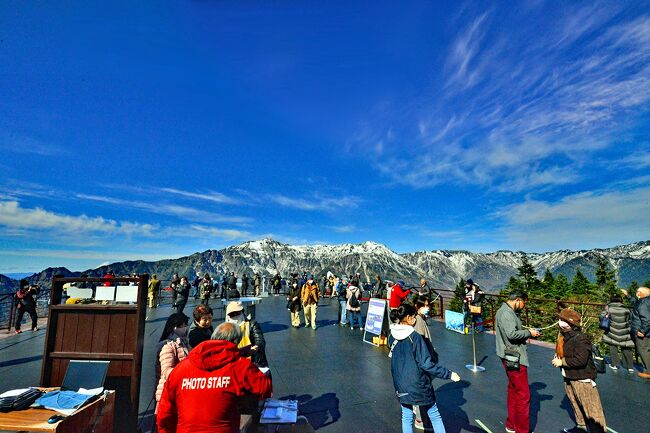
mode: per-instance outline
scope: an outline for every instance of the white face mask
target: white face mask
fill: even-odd
[[[245,317],[243,313],[239,313],[238,315],[232,317],[228,315],[225,320],[227,322],[237,324],[237,325],[241,325],[245,321]]]
[[[558,321],[558,325],[562,330],[566,331],[571,330],[571,326],[566,322],[562,320],[560,320]]]
[[[430,308],[428,307],[422,307],[420,310],[420,314],[424,316],[427,316],[429,314],[430,310]]]
[[[175,327],[173,331],[174,334],[180,338],[184,338],[186,335],[187,331],[187,327],[185,326],[181,327]]]

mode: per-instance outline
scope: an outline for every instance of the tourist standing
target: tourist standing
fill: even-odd
[[[153,274],[151,279],[148,284],[148,292],[149,308],[157,308],[159,302],[159,298],[161,282],[157,279],[157,275]]]
[[[281,286],[281,278],[279,272],[276,272],[276,274],[273,278],[272,282],[273,294],[277,296],[280,292]]]
[[[249,319],[245,316],[243,304],[240,302],[230,302],[227,307],[225,321],[239,326],[242,334],[242,338],[238,345],[242,357],[250,359],[253,363],[259,367],[268,367],[268,363],[265,352],[265,339],[261,327],[257,321],[253,319]]]
[[[192,314],[193,316],[193,321],[188,332],[188,340],[190,348],[194,348],[204,341],[209,340],[214,330],[212,325],[213,315],[213,311],[211,307],[199,303],[194,309]]]
[[[572,407],[577,425],[571,428],[566,428],[562,431],[568,433],[606,433],[606,422],[595,381],[597,374],[592,357],[592,345],[588,336],[581,332],[581,315],[577,312],[567,308],[560,311],[558,324],[560,331],[556,347],[556,354],[552,361],[553,366],[561,369],[565,384],[566,393]]]
[[[245,272],[242,276],[241,281],[242,279],[241,288],[241,292],[244,297],[248,296],[247,295],[248,288],[249,284],[249,278],[247,274]]]
[[[393,285],[390,293],[389,306],[390,309],[395,309],[399,307],[408,297],[411,292],[410,290],[405,288],[405,283],[401,280]]]
[[[318,285],[314,280],[313,275],[309,275],[307,281],[303,286],[301,292],[301,300],[303,304],[303,308],[305,321],[305,328],[311,326],[314,330],[317,328],[316,321],[319,297],[320,294]]]
[[[431,356],[424,340],[414,329],[417,313],[415,307],[409,304],[404,304],[390,312],[391,326],[390,345],[391,371],[395,390],[402,409],[402,433],[413,433],[414,407],[418,406],[422,415],[424,428],[435,433],[445,433],[445,428],[436,403],[436,397],[431,378],[436,377],[443,379],[450,379],[455,382],[460,381],[460,376],[437,363]]]
[[[509,296],[507,301],[500,307],[495,316],[496,328],[496,354],[501,359],[508,379],[507,398],[508,413],[505,424],[507,433],[530,433],[529,415],[530,401],[530,392],[528,380],[528,369],[529,365],[526,345],[528,338],[540,336],[540,332],[534,329],[523,329],[521,321],[516,313],[524,308],[528,298],[526,292],[514,291]],[[506,352],[509,356],[506,361]],[[519,359],[515,363],[513,359]]]
[[[256,297],[260,295],[261,289],[261,279],[260,274],[259,272],[255,272],[253,281],[254,285],[255,295]]]
[[[206,273],[201,284],[201,300],[204,305],[209,305],[209,301],[214,288],[212,279],[208,273]]]
[[[186,358],[189,351],[189,344],[187,338],[187,329],[188,317],[181,313],[173,313],[167,320],[158,344],[156,362],[156,387],[155,394],[156,404],[160,401],[164,387],[166,381],[174,367]]]
[[[294,280],[291,285],[289,294],[287,298],[287,307],[290,313],[290,317],[291,325],[295,328],[299,328],[301,323],[300,319],[301,301],[301,292],[298,287],[298,283]]]
[[[611,298],[605,310],[601,313],[601,318],[608,314],[610,321],[609,327],[605,332],[603,336],[603,342],[608,345],[610,353],[611,361],[608,365],[611,369],[617,370],[620,361],[619,350],[621,351],[623,360],[623,365],[630,373],[634,373],[633,359],[632,354],[634,347],[634,341],[632,340],[630,322],[630,310],[623,303],[622,297],[618,294],[614,294]]]
[[[639,287],[636,292],[637,300],[634,304],[631,317],[631,330],[638,353],[643,363],[644,371],[638,373],[639,377],[646,379],[650,379],[650,288],[644,287]]]
[[[15,334],[21,333],[21,323],[25,313],[29,314],[32,322],[31,325],[31,331],[38,331],[37,321],[38,319],[36,309],[36,300],[34,297],[38,295],[40,288],[38,285],[30,285],[26,279],[21,279],[20,282],[19,289],[16,294],[16,303],[17,315],[15,321]]]
[[[347,326],[348,323],[347,318],[347,290],[342,290],[340,287],[341,283],[339,279],[335,275],[336,286],[335,284],[335,290],[333,290],[337,293],[337,297],[339,302],[339,324],[342,326]]]
[[[350,326],[351,330],[354,330],[355,322],[358,323],[358,327],[363,331],[363,327],[361,313],[361,300],[360,302],[361,293],[360,288],[356,286],[351,283],[348,287],[346,291],[346,309],[349,313],[350,321]]]
[[[188,281],[186,276],[182,276],[177,286],[173,289],[177,296],[176,301],[176,306],[177,312],[182,313],[187,303],[191,287]]]

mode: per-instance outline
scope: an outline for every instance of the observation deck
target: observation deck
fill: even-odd
[[[337,325],[337,300],[322,299],[318,311],[317,330],[306,328],[295,329],[290,326],[285,297],[271,297],[258,304],[256,318],[263,328],[267,344],[266,350],[273,377],[274,397],[297,399],[300,403],[300,414],[306,416],[316,431],[327,433],[370,432],[401,432],[401,410],[394,393],[387,347],[376,347],[362,342],[362,332]],[[433,342],[440,356],[441,364],[460,374],[462,382],[435,380],[437,400],[447,432],[503,432],[506,413],[506,377],[499,360],[494,353],[494,336],[490,334],[476,334],[478,361],[487,370],[483,373],[473,373],[464,367],[472,361],[472,338],[449,331],[440,322],[430,321]],[[550,365],[554,350],[540,345],[529,345],[529,379],[531,391],[531,425],[537,433],[555,433],[574,424],[560,371]],[[597,382],[609,430],[618,433],[638,433],[650,431],[646,414],[650,393],[650,383],[622,369],[615,371],[608,369],[606,374],[599,375]],[[0,340],[0,391],[39,384],[45,329],[35,332],[27,331]],[[154,366],[155,348],[166,319],[172,311],[168,304],[147,312],[139,410],[139,425],[143,432],[149,432],[153,420]],[[190,316],[194,304],[190,302],[184,311]],[[220,311],[216,311],[214,325],[218,324]],[[213,306],[220,305],[220,300],[213,300]]]

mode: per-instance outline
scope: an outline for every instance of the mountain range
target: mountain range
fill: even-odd
[[[338,275],[360,272],[364,281],[374,281],[374,275],[381,275],[384,280],[404,279],[408,284],[415,284],[424,276],[434,288],[453,288],[461,278],[471,278],[487,291],[497,291],[504,286],[510,277],[517,274],[517,267],[521,265],[522,258],[525,254],[541,276],[548,269],[555,274],[563,274],[571,279],[579,268],[590,280],[595,281],[596,260],[603,256],[617,273],[619,287],[627,287],[633,280],[642,283],[650,278],[650,241],[643,241],[611,248],[576,251],[565,250],[543,253],[530,253],[507,251],[498,251],[491,253],[476,253],[459,250],[435,250],[398,254],[382,244],[369,241],[359,244],[294,246],[267,239],[251,241],[219,250],[209,250],[181,258],[156,261],[124,261],[81,272],[73,272],[65,268],[49,268],[27,277],[30,283],[38,283],[45,287],[49,287],[52,276],[58,274],[65,276],[103,276],[111,268],[117,276],[135,273],[157,274],[159,279],[170,280],[173,274],[186,275],[192,280],[198,272],[220,277],[226,272],[234,272],[239,276],[259,272],[264,276],[270,276],[279,271],[282,276],[287,276],[292,272],[309,272],[318,275],[330,271]],[[0,292],[14,290],[19,285],[17,280],[0,275]]]

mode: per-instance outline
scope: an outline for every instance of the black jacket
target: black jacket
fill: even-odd
[[[234,276],[230,276],[228,281],[228,285],[230,289],[236,288],[237,278]]]
[[[199,327],[196,321],[192,321],[192,323],[189,328],[188,336],[188,340],[191,348],[195,347],[202,342],[210,339],[212,334],[214,330],[212,326],[208,328],[203,328]]]
[[[605,310],[601,313],[601,317],[608,313],[610,318],[610,328],[603,336],[603,343],[625,348],[634,348],[634,343],[631,337],[630,318],[631,314],[629,309],[619,302],[613,302],[608,304],[606,312]]]
[[[287,301],[288,301],[287,305],[288,309],[292,312],[296,312],[302,310],[301,295],[301,291],[299,288],[291,286]],[[294,296],[296,299],[295,301],[293,300]]]
[[[647,337],[650,333],[650,296],[639,299],[635,302],[632,312],[631,319],[631,330],[633,337],[639,331]]]
[[[174,290],[177,294],[179,300],[186,300],[189,296],[191,286],[189,283],[183,284],[179,283],[175,288],[174,286]]]
[[[259,367],[268,367],[268,363],[265,352],[265,340],[260,324],[255,320],[250,320],[250,337],[252,346],[258,346],[258,350],[252,354],[251,361]]]
[[[572,330],[563,334],[564,336],[564,359],[563,366],[566,380],[579,380],[590,379],[595,380],[597,375],[596,369],[592,359],[592,345],[588,336],[577,330]]]

